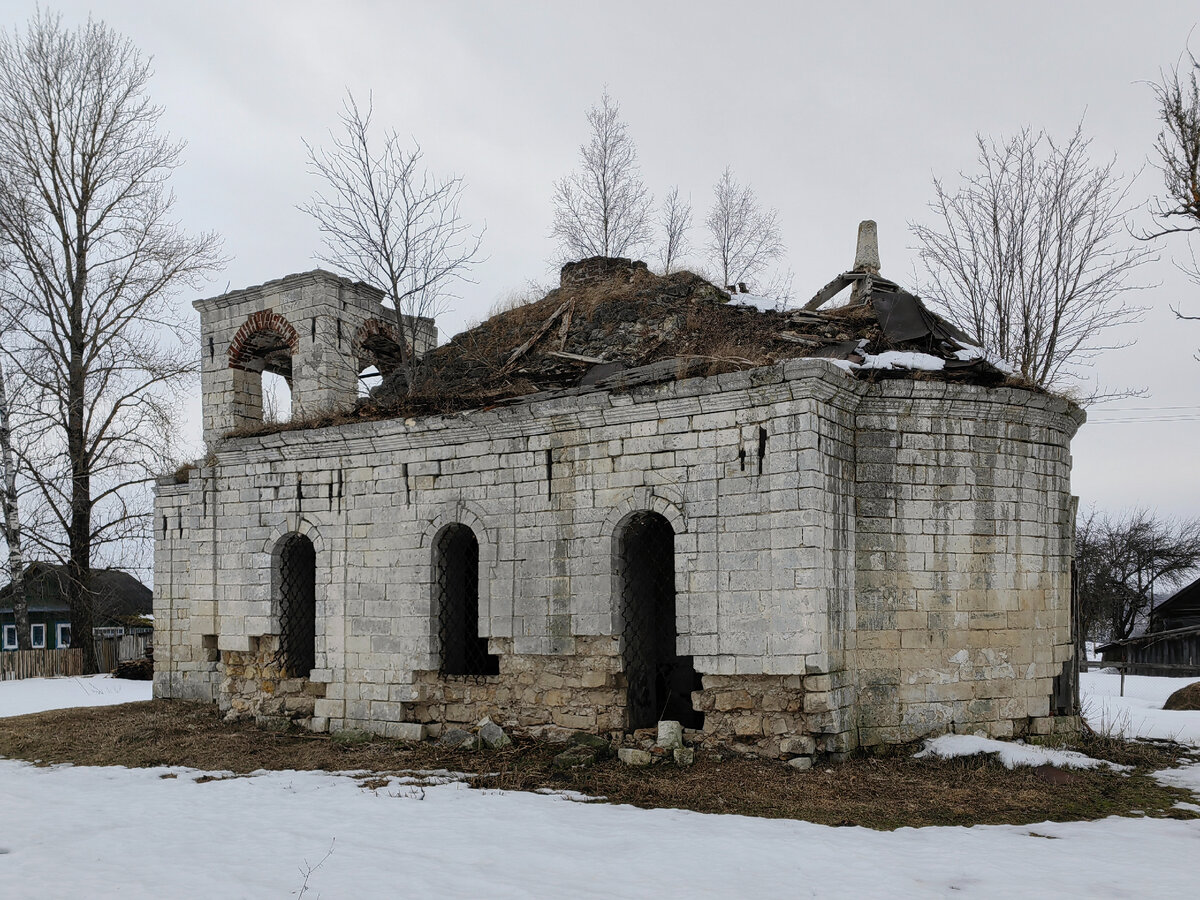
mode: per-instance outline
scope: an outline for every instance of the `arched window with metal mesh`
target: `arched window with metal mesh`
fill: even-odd
[[[487,653],[487,639],[479,636],[479,546],[473,531],[465,524],[458,523],[447,526],[439,533],[434,546],[434,566],[441,675],[483,676],[499,674],[498,657]]]
[[[618,532],[618,567],[623,645],[623,661],[627,691],[628,724],[632,728],[651,727],[661,719],[675,720],[690,728],[702,728],[704,716],[693,708],[691,694],[702,687],[691,657],[678,655],[677,648],[674,532],[669,521],[661,515],[648,511],[634,514]]]
[[[278,566],[280,641],[276,661],[289,677],[308,677],[316,664],[315,638],[316,634],[315,549],[310,539],[302,534],[294,533],[284,538],[278,554]]]

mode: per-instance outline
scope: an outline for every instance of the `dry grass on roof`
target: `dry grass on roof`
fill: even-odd
[[[541,299],[507,308],[427,354],[420,381],[411,393],[401,379],[389,381],[350,411],[287,423],[256,425],[235,434],[250,435],[386,418],[437,415],[493,406],[543,392],[577,387],[588,372],[602,365],[630,369],[673,358],[689,363],[680,369],[694,375],[707,375],[771,365],[786,359],[822,355],[851,359],[856,347],[873,354],[895,349],[929,349],[915,346],[899,347],[889,340],[869,303],[814,312],[761,310],[742,304],[695,273],[683,271],[661,276],[638,267],[629,276],[553,289]],[[1005,380],[996,370],[946,372],[870,372],[863,378],[904,377],[996,384]]]

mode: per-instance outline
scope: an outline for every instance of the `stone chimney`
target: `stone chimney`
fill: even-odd
[[[878,274],[880,270],[880,265],[877,230],[877,223],[872,220],[865,220],[859,224],[856,251],[852,271],[870,274]]]

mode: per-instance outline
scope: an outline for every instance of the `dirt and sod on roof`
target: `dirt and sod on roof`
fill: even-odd
[[[538,300],[504,310],[425,355],[419,381],[410,390],[402,371],[394,371],[350,412],[258,427],[243,433],[260,433],[370,419],[454,413],[568,391],[623,390],[630,386],[767,366],[789,359],[812,357],[831,359],[854,377],[869,380],[900,377],[944,380],[988,386],[1011,385],[1030,388],[999,360],[992,359],[956,327],[928,309],[920,299],[882,276],[847,273],[831,284],[853,286],[848,303],[828,309],[783,308],[774,300],[721,289],[687,270],[659,276],[637,261],[598,258],[566,265],[561,285]],[[575,280],[569,277],[573,267],[592,267],[604,265],[603,277]]]

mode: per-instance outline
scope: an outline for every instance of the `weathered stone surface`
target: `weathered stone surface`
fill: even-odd
[[[652,754],[648,751],[635,748],[623,747],[618,750],[618,759],[623,763],[629,766],[639,767],[648,766],[652,762],[653,758]]]
[[[658,723],[656,744],[664,749],[673,750],[683,746],[683,729],[680,722],[663,720]]]
[[[480,748],[481,744],[479,736],[463,729],[452,728],[444,731],[438,739],[437,746],[449,749],[460,749],[475,750]]]
[[[787,765],[799,771],[806,771],[812,768],[813,761],[811,756],[799,756],[791,758],[787,761]]]
[[[512,741],[504,730],[489,719],[486,718],[479,723],[478,735],[484,746],[490,749],[500,749],[511,745]]]
[[[424,724],[416,723],[402,722],[392,724],[392,732],[389,736],[399,740],[415,742],[425,741],[428,729]]]
[[[581,731],[577,731],[570,736],[568,743],[573,745],[586,747],[604,756],[611,754],[611,746],[609,741],[601,736]]]
[[[572,745],[566,750],[554,756],[552,766],[557,769],[567,769],[591,766],[606,754],[594,747],[583,745]]]
[[[676,765],[680,767],[684,767],[691,766],[694,762],[694,747],[674,747],[673,754],[673,758]]]

